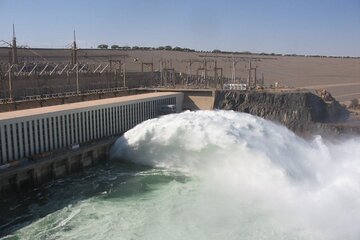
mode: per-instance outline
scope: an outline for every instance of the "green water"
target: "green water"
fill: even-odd
[[[144,229],[142,224],[150,217],[144,208],[151,210],[158,206],[157,198],[163,191],[174,190],[181,190],[189,179],[179,174],[162,169],[155,169],[133,164],[112,162],[105,165],[98,166],[64,179],[47,184],[26,194],[14,196],[1,200],[1,211],[0,234],[6,239],[137,239]],[[142,218],[141,222],[135,222]]]

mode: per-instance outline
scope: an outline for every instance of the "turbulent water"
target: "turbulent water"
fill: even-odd
[[[10,239],[245,239],[360,239],[360,137],[336,142],[327,142],[317,135],[310,141],[300,138],[284,127],[250,115],[228,111],[198,111],[170,115],[146,121],[124,134],[111,149],[111,162],[107,165],[93,168],[77,175],[36,190],[28,197],[14,203],[4,202],[1,206],[11,206],[0,225],[0,231]]]

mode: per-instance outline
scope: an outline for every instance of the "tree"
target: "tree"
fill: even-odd
[[[99,47],[97,48],[102,49],[108,49],[109,46],[106,44],[101,44],[97,46]]]
[[[113,45],[112,44],[111,49],[119,49],[121,47],[117,45]]]
[[[215,49],[211,52],[216,53],[221,53],[221,50],[217,49]]]
[[[175,47],[171,50],[178,51],[183,51],[183,49],[179,47]]]
[[[159,50],[165,50],[165,47],[164,46],[160,46],[156,49]]]
[[[132,50],[139,50],[141,48],[138,46],[134,46],[133,45]]]
[[[350,108],[357,108],[359,105],[359,100],[357,99],[352,99],[350,104],[349,107]]]
[[[165,45],[165,50],[171,51],[172,49],[173,48],[169,45],[167,45],[166,47]]]

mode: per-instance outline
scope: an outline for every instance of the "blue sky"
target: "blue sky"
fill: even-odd
[[[126,0],[31,0],[0,0],[0,39],[10,40],[12,33],[12,23],[14,23],[19,44],[35,47],[66,47],[72,40],[73,29],[76,29],[79,48],[94,47],[101,43],[124,45],[153,46],[170,45],[204,50],[223,49],[221,50],[263,52],[355,56],[360,56],[360,0],[226,0]]]

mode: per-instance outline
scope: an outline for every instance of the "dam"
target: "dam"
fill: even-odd
[[[51,159],[55,159],[58,155],[62,157],[66,155],[73,156],[68,152],[84,149],[94,149],[93,145],[89,146],[89,143],[100,143],[106,139],[118,136],[143,121],[160,116],[159,108],[164,105],[176,105],[176,112],[182,111],[183,93],[157,92],[159,93],[149,93],[123,97],[112,98],[39,108],[0,113],[0,190],[4,188],[11,188],[19,185],[21,181],[29,178],[33,181],[38,180],[36,167],[42,165],[36,161],[50,158],[51,165],[44,168],[40,174],[47,175],[52,172],[58,175],[56,167]],[[80,152],[79,161],[83,161],[88,153],[93,154],[93,151]],[[70,166],[68,162],[65,168],[69,170]],[[21,170],[21,165],[28,166]],[[90,156],[95,160],[96,156]],[[110,144],[111,140],[105,143]]]

